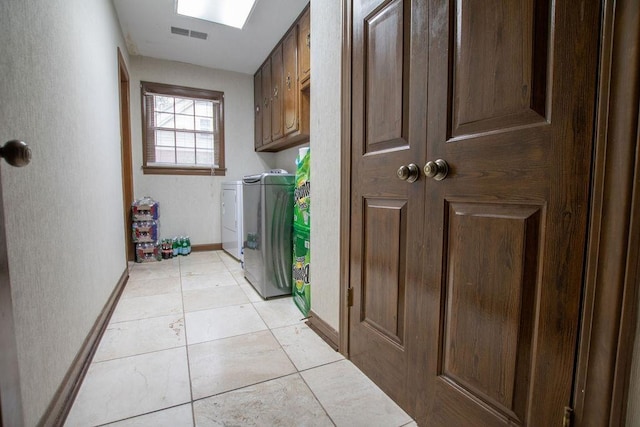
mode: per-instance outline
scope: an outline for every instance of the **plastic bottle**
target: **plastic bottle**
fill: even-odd
[[[181,244],[182,250],[181,255],[185,256],[188,255],[188,238],[186,237],[181,238],[182,241],[182,246]]]
[[[163,239],[162,244],[162,255],[163,259],[171,259],[173,256],[172,244],[172,240],[170,239]]]
[[[173,257],[177,257],[180,254],[179,237],[176,236],[173,240],[172,249],[173,253]]]
[[[190,237],[188,236],[185,237],[186,245],[186,250],[187,248],[186,255],[187,255],[191,253],[191,244]]]

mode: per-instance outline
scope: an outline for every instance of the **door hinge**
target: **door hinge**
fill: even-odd
[[[564,427],[572,427],[573,409],[569,407],[565,407],[564,410],[562,425]]]
[[[349,307],[353,306],[353,288],[347,288],[347,306]]]

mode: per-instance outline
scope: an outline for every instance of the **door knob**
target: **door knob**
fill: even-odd
[[[12,140],[5,143],[0,149],[0,157],[4,158],[9,164],[13,166],[20,167],[27,165],[31,159],[31,150],[25,142],[17,140]]]
[[[424,172],[427,177],[432,178],[438,181],[445,179],[449,171],[449,167],[446,161],[442,159],[438,159],[435,161],[429,161],[425,164],[424,168]]]
[[[411,183],[415,182],[419,178],[420,170],[418,166],[412,163],[410,164],[401,166],[397,171],[397,175],[399,179],[404,180]]]

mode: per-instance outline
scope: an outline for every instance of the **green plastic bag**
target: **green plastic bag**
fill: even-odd
[[[307,149],[305,154],[301,158],[297,158],[296,161],[297,167],[295,177],[294,202],[294,226],[310,228],[310,151]]]
[[[308,316],[311,306],[310,281],[310,233],[309,228],[294,226],[293,241],[293,260],[292,275],[293,281],[292,291],[294,302],[306,318]]]

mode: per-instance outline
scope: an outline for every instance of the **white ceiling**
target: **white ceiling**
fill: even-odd
[[[253,74],[304,8],[309,0],[257,0],[253,10],[242,30],[202,20],[181,16],[176,13],[176,0],[114,0],[115,7],[130,54],[189,63],[207,67]],[[171,33],[171,26],[207,33],[207,41]]]

